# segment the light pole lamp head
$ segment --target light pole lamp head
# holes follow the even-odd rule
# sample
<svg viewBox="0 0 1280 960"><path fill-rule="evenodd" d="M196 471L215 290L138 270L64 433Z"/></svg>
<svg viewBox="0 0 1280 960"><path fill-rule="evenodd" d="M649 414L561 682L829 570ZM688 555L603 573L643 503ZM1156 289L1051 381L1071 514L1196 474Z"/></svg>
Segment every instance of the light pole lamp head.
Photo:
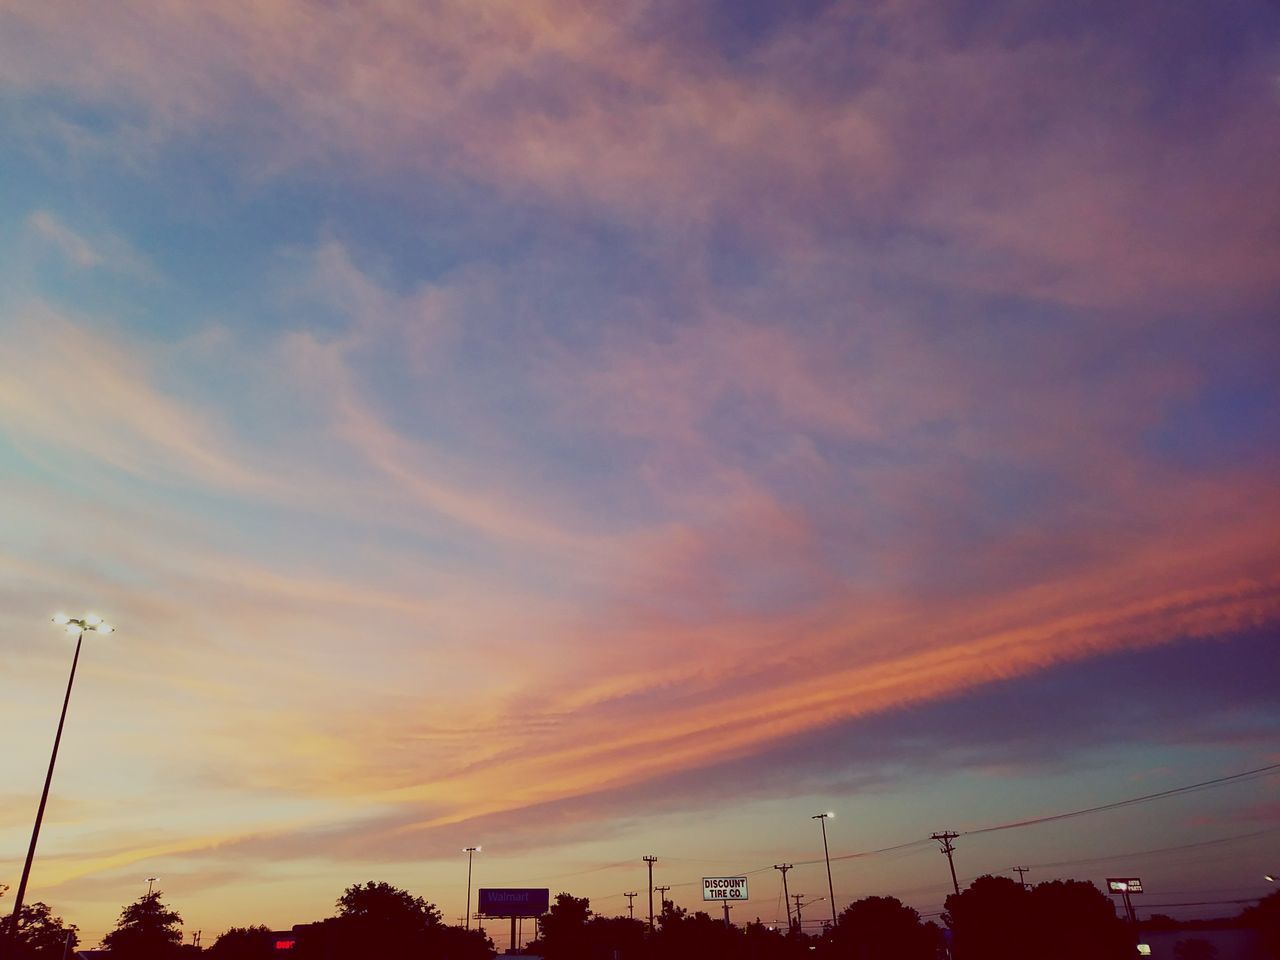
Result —
<svg viewBox="0 0 1280 960"><path fill-rule="evenodd" d="M835 813L831 811L827 811L812 816L811 819L818 819L822 820L835 818Z"/></svg>
<svg viewBox="0 0 1280 960"><path fill-rule="evenodd" d="M466 852L470 854L476 852L480 852L482 848L479 846L471 846L463 848L463 852Z"/></svg>
<svg viewBox="0 0 1280 960"><path fill-rule="evenodd" d="M54 623L64 627L68 635L76 635L86 631L91 631L103 634L108 634L114 632L114 628L99 616L94 614L87 615L82 618L72 618L64 613L60 613L51 618Z"/></svg>

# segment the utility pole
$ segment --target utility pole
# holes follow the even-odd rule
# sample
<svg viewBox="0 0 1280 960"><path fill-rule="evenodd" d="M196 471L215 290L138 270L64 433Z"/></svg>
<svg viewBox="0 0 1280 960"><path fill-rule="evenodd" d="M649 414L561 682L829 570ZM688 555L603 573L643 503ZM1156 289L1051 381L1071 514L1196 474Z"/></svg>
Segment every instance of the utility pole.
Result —
<svg viewBox="0 0 1280 960"><path fill-rule="evenodd" d="M834 812L828 811L810 818L819 820L822 828L822 835L824 847L824 854L828 879L830 902L832 917L832 930L837 924L837 918L828 844L825 826L826 819L834 818Z"/></svg>
<svg viewBox="0 0 1280 960"><path fill-rule="evenodd" d="M659 893L661 907L661 911L664 912L668 901L665 893L671 889L670 885L664 886L660 885L653 888Z"/></svg>
<svg viewBox="0 0 1280 960"><path fill-rule="evenodd" d="M727 899L722 901L724 916L724 921L727 929L731 928L729 912L731 908Z"/></svg>
<svg viewBox="0 0 1280 960"><path fill-rule="evenodd" d="M954 848L952 841L957 838L959 834L949 831L941 833L933 833L930 838L939 842L942 848L942 852L948 859L955 894L959 895L960 891L955 871L953 858Z"/></svg>
<svg viewBox="0 0 1280 960"><path fill-rule="evenodd" d="M787 871L792 868L792 864L788 863L774 865L774 869L779 870L782 875L782 880L784 888L784 903L786 907L788 920L788 932L792 930L791 911L791 904L787 886Z"/></svg>
<svg viewBox="0 0 1280 960"><path fill-rule="evenodd" d="M1025 881L1025 874L1028 872L1030 868L1025 866L1015 866L1010 869L1019 874L1020 884L1024 890L1027 889L1027 885Z"/></svg>
<svg viewBox="0 0 1280 960"><path fill-rule="evenodd" d="M622 895L628 898L628 914L630 919L634 919L634 898L638 896L638 892L627 892Z"/></svg>
<svg viewBox="0 0 1280 960"><path fill-rule="evenodd" d="M804 894L791 895L795 902L795 906L796 928L797 932L802 933L802 920L801 916L802 898Z"/></svg>
<svg viewBox="0 0 1280 960"><path fill-rule="evenodd" d="M653 894L654 890L653 881L653 864L657 862L658 857L651 855L647 855L642 858L648 864L649 888L649 927L651 932L655 930L654 923L654 917Z"/></svg>

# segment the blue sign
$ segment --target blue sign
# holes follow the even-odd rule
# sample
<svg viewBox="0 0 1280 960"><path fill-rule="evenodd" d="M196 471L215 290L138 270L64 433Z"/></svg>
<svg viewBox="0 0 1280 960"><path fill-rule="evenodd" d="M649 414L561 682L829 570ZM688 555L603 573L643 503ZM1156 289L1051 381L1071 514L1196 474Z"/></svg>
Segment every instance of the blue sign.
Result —
<svg viewBox="0 0 1280 960"><path fill-rule="evenodd" d="M479 912L486 917L521 918L537 917L547 913L549 908L549 890L545 888L540 889L526 888L480 888L479 893Z"/></svg>

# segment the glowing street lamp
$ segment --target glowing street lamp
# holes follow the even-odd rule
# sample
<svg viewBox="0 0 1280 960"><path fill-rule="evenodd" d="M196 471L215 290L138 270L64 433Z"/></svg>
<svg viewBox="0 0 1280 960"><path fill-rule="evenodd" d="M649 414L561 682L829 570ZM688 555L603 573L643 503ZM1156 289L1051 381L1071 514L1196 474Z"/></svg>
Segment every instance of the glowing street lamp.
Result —
<svg viewBox="0 0 1280 960"><path fill-rule="evenodd" d="M825 826L825 820L835 818L835 813L830 811L811 816L821 822L824 852L829 885L830 903L832 914L832 925L833 931L837 922L836 913L836 907L833 887L828 844Z"/></svg>
<svg viewBox="0 0 1280 960"><path fill-rule="evenodd" d="M20 915L52 779L81 648L84 632L89 631L102 634L110 634L114 629L100 617L92 614L79 619L70 617L65 614L58 614L52 618L54 623L64 627L67 635L77 635L77 642L61 713L30 843L14 902L14 909L10 920L8 934L16 936ZM0 938L0 948L9 941ZM0 949L0 954L7 953L7 950Z"/></svg>
<svg viewBox="0 0 1280 960"><path fill-rule="evenodd" d="M463 852L468 853L468 870L467 893L466 922L466 929L470 929L471 909L470 911L471 895L472 869L472 859L475 852L481 852L481 847L477 845L464 848Z"/></svg>

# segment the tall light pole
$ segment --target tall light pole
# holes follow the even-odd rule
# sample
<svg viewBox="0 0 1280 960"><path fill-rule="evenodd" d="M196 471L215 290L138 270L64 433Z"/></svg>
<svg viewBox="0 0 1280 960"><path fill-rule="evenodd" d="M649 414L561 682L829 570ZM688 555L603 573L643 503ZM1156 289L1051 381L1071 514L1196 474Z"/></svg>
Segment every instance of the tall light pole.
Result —
<svg viewBox="0 0 1280 960"><path fill-rule="evenodd" d="M835 817L834 812L829 811L812 816L811 819L818 819L821 824L825 858L828 877L833 930L837 922L836 913L836 907L831 872L829 851L825 826L826 820Z"/></svg>
<svg viewBox="0 0 1280 960"><path fill-rule="evenodd" d="M0 957L8 953L7 942L17 936L19 919L50 788L83 639L86 630L107 635L115 629L98 616L88 615L79 619L60 614L52 618L54 623L64 627L68 635L77 635L77 641L69 678L51 755L29 847L15 898L14 905L6 937L0 938Z"/></svg>
<svg viewBox="0 0 1280 960"><path fill-rule="evenodd" d="M148 885L148 889L147 894L148 900L151 896L153 891L154 883L160 878L153 876L146 878Z"/></svg>
<svg viewBox="0 0 1280 960"><path fill-rule="evenodd" d="M464 852L468 854L467 904L466 913L466 929L470 930L471 909L470 911L471 897L472 869L472 859L475 852L480 852L482 848L478 845L464 848Z"/></svg>

